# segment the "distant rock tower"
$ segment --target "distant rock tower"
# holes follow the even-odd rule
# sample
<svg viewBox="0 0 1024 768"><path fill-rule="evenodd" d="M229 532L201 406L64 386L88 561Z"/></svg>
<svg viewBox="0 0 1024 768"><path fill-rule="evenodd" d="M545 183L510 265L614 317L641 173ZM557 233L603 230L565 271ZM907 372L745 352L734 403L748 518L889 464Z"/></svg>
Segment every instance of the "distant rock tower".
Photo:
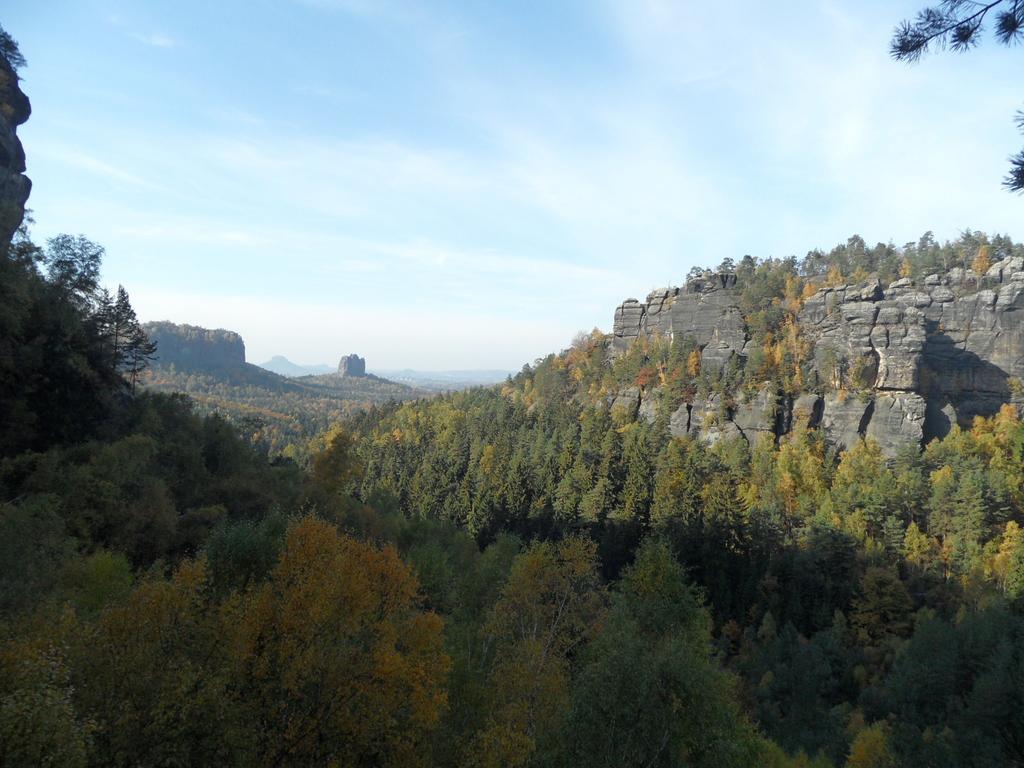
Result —
<svg viewBox="0 0 1024 768"><path fill-rule="evenodd" d="M362 377L366 376L366 366L365 359L355 354L351 354L342 357L339 363L338 370L339 375L345 377Z"/></svg>

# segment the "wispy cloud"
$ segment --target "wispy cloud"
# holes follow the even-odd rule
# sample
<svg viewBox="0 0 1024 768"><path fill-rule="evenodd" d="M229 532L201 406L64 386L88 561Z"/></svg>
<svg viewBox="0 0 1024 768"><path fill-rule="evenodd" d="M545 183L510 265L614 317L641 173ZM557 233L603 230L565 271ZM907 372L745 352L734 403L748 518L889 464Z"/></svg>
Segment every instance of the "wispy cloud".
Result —
<svg viewBox="0 0 1024 768"><path fill-rule="evenodd" d="M137 41L151 47L162 48L174 48L180 45L179 41L165 34L153 32L154 33L130 33L130 36Z"/></svg>
<svg viewBox="0 0 1024 768"><path fill-rule="evenodd" d="M60 145L43 144L37 144L34 148L37 154L41 157L82 170L105 179L132 186L152 190L161 190L160 186L139 174L131 172L79 149Z"/></svg>
<svg viewBox="0 0 1024 768"><path fill-rule="evenodd" d="M228 129L241 127L245 128L262 127L267 125L267 120L251 111L227 105L219 105L207 112L214 120L225 125Z"/></svg>
<svg viewBox="0 0 1024 768"><path fill-rule="evenodd" d="M270 244L265 236L249 231L211 226L212 222L188 221L175 224L159 223L131 226L117 226L111 231L117 236L144 241L171 241L182 243L218 245L262 246Z"/></svg>
<svg viewBox="0 0 1024 768"><path fill-rule="evenodd" d="M141 31L128 19L118 13L109 13L106 17L107 22L132 39L145 45L158 48L173 48L180 46L180 41L165 33L158 31Z"/></svg>
<svg viewBox="0 0 1024 768"><path fill-rule="evenodd" d="M930 60L931 71L894 64L885 54L889 34L899 14L880 23L878 13L858 13L833 0L802 0L791 10L799 25L784 24L769 4L696 6L661 0L607 3L609 29L615 31L652 92L672 107L667 114L677 131L672 144L677 147L695 139L707 159L705 180L739 217L731 228L742 247L768 247L776 256L831 244L854 231L883 238L915 237L926 229L947 226L946 236L963 226L962 217L985 199L985 227L1000 228L1013 219L1015 202L998 189L998 171L985 180L979 169L1004 162L976 137L991 135L991 128L977 110L949 110L949 92L978 92L977 75ZM713 80L713 90L688 85L696 76ZM715 120L719 136L700 128L705 119Z"/></svg>

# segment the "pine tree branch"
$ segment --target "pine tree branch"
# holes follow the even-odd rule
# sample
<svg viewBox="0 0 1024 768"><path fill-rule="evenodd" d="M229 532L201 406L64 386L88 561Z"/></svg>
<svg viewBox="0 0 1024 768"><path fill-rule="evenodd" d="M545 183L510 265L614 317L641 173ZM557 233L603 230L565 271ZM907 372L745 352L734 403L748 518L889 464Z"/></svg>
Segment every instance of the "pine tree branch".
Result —
<svg viewBox="0 0 1024 768"><path fill-rule="evenodd" d="M1008 0L994 0L981 6L972 14L962 17L956 16L955 10L962 3L955 3L952 10L945 12L931 8L922 11L915 22L904 21L896 30L890 48L890 54L896 60L913 62L919 60L933 42L943 42L948 35L953 35L952 47L956 50L962 51L974 44L975 36L980 29L984 19L990 11ZM1017 13L1019 0L1015 0L1014 9L1008 13L1018 18Z"/></svg>

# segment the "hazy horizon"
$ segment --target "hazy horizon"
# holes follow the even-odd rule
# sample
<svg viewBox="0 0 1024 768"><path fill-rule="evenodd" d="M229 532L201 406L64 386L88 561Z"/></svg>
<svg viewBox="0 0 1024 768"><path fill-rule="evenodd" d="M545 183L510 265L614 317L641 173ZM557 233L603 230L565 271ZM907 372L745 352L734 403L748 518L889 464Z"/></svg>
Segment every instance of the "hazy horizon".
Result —
<svg viewBox="0 0 1024 768"><path fill-rule="evenodd" d="M33 118L19 130L27 155L37 238L79 231L107 247L103 279L126 286L141 318L226 328L243 335L250 359L328 360L355 349L380 369L511 369L567 346L577 330L610 329L615 304L661 285L680 283L692 265L712 266L725 257L802 255L860 233L868 242L916 240L926 229L947 240L966 227L1013 236L1021 201L1000 187L1008 156L1021 142L1011 118L1019 105L1017 50L993 45L908 66L887 56L892 27L918 10L917 2L800 2L778 11L761 5L687 8L668 2L568 2L534 13L527 7L330 0L142 6L121 1L71 0L58 13L30 0L11 0L4 21L28 60L22 85L33 101ZM955 96L972 93L969 110Z"/></svg>
<svg viewBox="0 0 1024 768"><path fill-rule="evenodd" d="M446 373L516 373L509 369L415 369L406 367L402 368L383 368L367 363L367 373L384 372L398 373L406 371L425 374ZM325 367L333 370L337 368L337 363L333 364L327 361L302 362L294 360L285 355L274 355L258 362L249 358L247 351L247 361L260 367L264 367L278 359L301 368L318 368Z"/></svg>

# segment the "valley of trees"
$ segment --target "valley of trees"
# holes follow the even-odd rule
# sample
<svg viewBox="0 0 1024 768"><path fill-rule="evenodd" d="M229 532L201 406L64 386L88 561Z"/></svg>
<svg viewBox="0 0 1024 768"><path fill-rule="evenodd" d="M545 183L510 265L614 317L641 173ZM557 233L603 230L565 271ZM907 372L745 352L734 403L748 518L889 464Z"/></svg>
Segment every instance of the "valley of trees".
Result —
<svg viewBox="0 0 1024 768"><path fill-rule="evenodd" d="M687 391L723 384L701 379L685 341L643 343L611 363L601 334L582 335L570 349L529 366L506 385L370 409L275 460L217 415L197 415L188 397L132 388L110 307L131 319L127 294L112 303L96 285L101 250L82 238L35 247L23 231L3 257L2 403L5 428L0 449L0 764L15 766L199 765L734 766L998 766L1023 760L1024 427L1011 409L888 463L870 442L836 456L814 431L797 430L779 445L724 441L711 448L668 436L663 413ZM767 350L761 368L738 381L799 375L781 334L808 282L859 270L906 273L986 248L1016 251L1014 243L969 232L956 244L867 249L859 239L803 260L746 261L748 315ZM663 412L652 424L608 403L608 394L626 384L658 388Z"/></svg>
<svg viewBox="0 0 1024 768"><path fill-rule="evenodd" d="M141 380L148 391L185 394L190 396L197 413L222 416L254 444L274 455L300 456L311 438L327 430L331 425L364 411L372 405L413 398L426 394L408 386L375 377L339 377L332 375L285 378L248 364L237 370L194 370L180 369L173 365L155 365Z"/></svg>
<svg viewBox="0 0 1024 768"><path fill-rule="evenodd" d="M612 361L603 334L581 335L570 349L526 367L509 385L383 409L354 423L363 472L358 495L403 517L435 520L467 530L481 546L512 533L524 541L584 537L595 544L602 577L618 584L653 540L671 551L706 602L719 661L738 681L741 706L763 733L788 753L831 765L990 766L1020 764L1024 683L1021 638L1024 589L1024 427L1012 406L889 462L870 439L841 454L825 446L818 430L797 427L780 441L722 440L710 448L668 435L668 415L689 395L759 388L764 381L793 392L812 383L793 318L807 286L868 271L892 279L965 263L981 268L992 254L1019 254L1021 248L1007 239L967 232L956 242L940 245L927 235L911 246L866 248L858 237L828 253L813 252L805 258L741 262L746 319L760 347L743 368L716 379L700 373L699 354L685 338L640 340ZM629 385L653 392L654 420L614 404L616 393Z"/></svg>
<svg viewBox="0 0 1024 768"><path fill-rule="evenodd" d="M439 520L407 517L357 497L362 470L351 437L337 430L318 440L307 467L286 459L271 461L218 416L199 417L185 397L136 390L118 352L119 325L109 323L111 303L96 283L101 250L82 237L37 249L23 232L3 254L3 412L6 436L0 452L0 765L519 765L592 761L621 764L622 749L650 764L745 765L766 760L785 765L785 756L759 733L740 707L733 679L715 660L710 615L666 543L651 540L613 586L602 577L596 545L582 535L527 541L507 533L481 546L462 528ZM632 684L631 697L612 697L620 709L607 712L608 692ZM644 730L633 727L633 710L642 704L648 711ZM630 743L605 727L614 721Z"/></svg>
<svg viewBox="0 0 1024 768"><path fill-rule="evenodd" d="M160 349L152 354L152 364L139 381L148 391L188 394L200 415L220 415L230 422L250 441L273 455L298 456L308 441L334 424L373 405L423 396L427 392L375 376L341 376L334 373L296 377L286 377L245 361L244 342L238 334L220 329L214 330L164 321L147 323L141 329Z"/></svg>

